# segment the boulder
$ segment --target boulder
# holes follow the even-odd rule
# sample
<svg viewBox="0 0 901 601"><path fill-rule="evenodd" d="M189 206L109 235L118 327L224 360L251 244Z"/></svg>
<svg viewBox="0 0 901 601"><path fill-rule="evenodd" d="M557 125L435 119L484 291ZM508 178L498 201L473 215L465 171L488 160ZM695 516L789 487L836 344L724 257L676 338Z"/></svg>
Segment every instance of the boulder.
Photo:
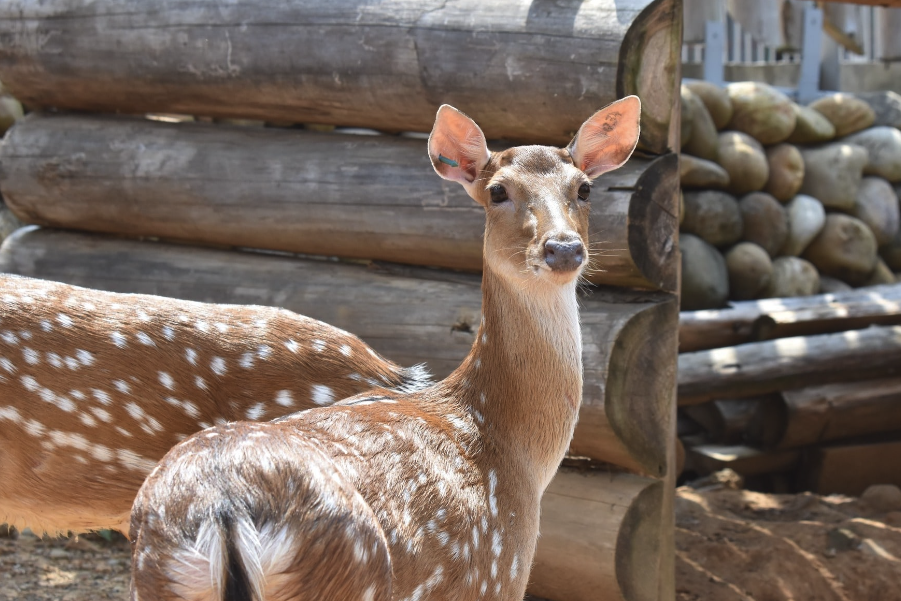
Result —
<svg viewBox="0 0 901 601"><path fill-rule="evenodd" d="M875 116L874 126L887 126L901 129L901 95L893 91L878 91L872 92L854 94L856 97L866 102L874 112Z"/></svg>
<svg viewBox="0 0 901 601"><path fill-rule="evenodd" d="M0 137L19 119L23 118L23 109L21 104L15 99L9 96L4 95L0 95Z"/></svg>
<svg viewBox="0 0 901 601"><path fill-rule="evenodd" d="M759 297L769 285L773 270L773 263L765 250L753 242L741 242L734 246L725 254L725 258L729 280L729 295L731 299L740 300L751 300Z"/></svg>
<svg viewBox="0 0 901 601"><path fill-rule="evenodd" d="M730 181L728 173L717 163L682 153L680 157L680 183L683 188L704 188L723 189L727 187Z"/></svg>
<svg viewBox="0 0 901 601"><path fill-rule="evenodd" d="M742 219L737 200L727 193L713 190L687 191L683 192L684 204L684 218L681 230L696 235L712 245L720 247L730 245L738 241L742 234Z"/></svg>
<svg viewBox="0 0 901 601"><path fill-rule="evenodd" d="M826 216L824 207L817 199L806 195L797 195L786 207L788 218L788 233L785 243L780 251L780 255L793 256L800 256L810 243L821 231L825 223Z"/></svg>
<svg viewBox="0 0 901 601"><path fill-rule="evenodd" d="M860 498L861 503L873 510L882 513L901 510L901 490L898 486L891 484L874 484L865 489Z"/></svg>
<svg viewBox="0 0 901 601"><path fill-rule="evenodd" d="M687 87L703 102L713 120L717 129L724 129L731 119L733 114L733 107L729 94L724 88L712 83L704 81L694 81L683 84Z"/></svg>
<svg viewBox="0 0 901 601"><path fill-rule="evenodd" d="M808 107L798 105L793 103L793 107L796 117L796 123L795 128L786 141L795 144L816 144L826 142L832 140L835 136L835 128L832 124L824 115L813 109Z"/></svg>
<svg viewBox="0 0 901 601"><path fill-rule="evenodd" d="M733 115L728 125L729 129L740 131L749 134L764 145L776 144L785 140L790 136L796 126L796 118L791 101L785 94L766 84L757 82L739 82L730 84L726 88L733 106Z"/></svg>
<svg viewBox="0 0 901 601"><path fill-rule="evenodd" d="M868 150L868 161L864 168L864 173L881 177L893 182L901 182L901 131L893 127L883 126L876 126L850 135L844 138L843 142L860 146Z"/></svg>
<svg viewBox="0 0 901 601"><path fill-rule="evenodd" d="M724 257L716 249L697 237L690 234L680 234L680 243L682 271L681 310L696 310L718 308L725 304L728 294L728 274Z"/></svg>
<svg viewBox="0 0 901 601"><path fill-rule="evenodd" d="M901 271L901 231L897 231L888 243L879 248L879 252L880 256L891 269L896 272Z"/></svg>
<svg viewBox="0 0 901 601"><path fill-rule="evenodd" d="M868 160L868 152L862 147L837 141L823 146L801 149L805 167L804 177L800 192L814 197L821 201L825 207L848 211L853 210L864 168Z"/></svg>
<svg viewBox="0 0 901 601"><path fill-rule="evenodd" d="M895 275L882 259L877 257L876 263L872 271L867 279L863 284L865 286L875 286L896 283Z"/></svg>
<svg viewBox="0 0 901 601"><path fill-rule="evenodd" d="M840 280L827 276L820 276L820 285L818 293L823 294L845 292L853 290L851 286Z"/></svg>
<svg viewBox="0 0 901 601"><path fill-rule="evenodd" d="M815 294L820 290L820 276L817 270L809 261L796 257L780 257L773 261L773 271L768 288L766 290L766 298L805 296Z"/></svg>
<svg viewBox="0 0 901 601"><path fill-rule="evenodd" d="M840 137L871 127L875 121L875 113L868 103L847 93L834 93L818 99L808 105L824 115L832 124L835 128L836 136Z"/></svg>
<svg viewBox="0 0 901 601"><path fill-rule="evenodd" d="M872 232L861 220L848 215L835 213L827 215L825 224L821 232L808 246L803 255L808 260L822 273L842 280L854 286L863 285L870 277L876 264L877 246Z"/></svg>
<svg viewBox="0 0 901 601"><path fill-rule="evenodd" d="M684 222L685 210L684 196L682 191L680 189L679 206L679 223L680 229L683 222Z"/></svg>
<svg viewBox="0 0 901 601"><path fill-rule="evenodd" d="M796 146L784 142L766 149L769 172L769 177L765 186L764 190L780 201L787 202L796 196L803 182L805 169L804 161L800 151Z"/></svg>
<svg viewBox="0 0 901 601"><path fill-rule="evenodd" d="M772 196L764 192L753 192L740 199L739 204L743 226L741 240L754 243L765 250L770 257L775 257L784 246L788 237L789 227L788 211Z"/></svg>
<svg viewBox="0 0 901 601"><path fill-rule="evenodd" d="M727 172L731 180L727 190L736 195L742 195L746 193L763 189L769 177L769 169L765 153L760 143L752 137L745 133L734 131L727 131L719 134L718 141L718 162Z"/></svg>
<svg viewBox="0 0 901 601"><path fill-rule="evenodd" d="M872 231L878 245L885 245L891 242L901 226L901 214L899 214L899 202L894 190L886 180L878 177L864 177L861 181L857 197L857 201L851 214L865 223Z"/></svg>
<svg viewBox="0 0 901 601"><path fill-rule="evenodd" d="M716 162L718 149L717 140L718 133L711 116L701 99L683 85L681 95L683 106L688 106L692 128L691 136L687 141L683 141L682 148L688 154Z"/></svg>
<svg viewBox="0 0 901 601"><path fill-rule="evenodd" d="M691 92L683 85L681 88L681 95L680 140L680 148L684 148L691 139L693 132L693 105L689 100Z"/></svg>

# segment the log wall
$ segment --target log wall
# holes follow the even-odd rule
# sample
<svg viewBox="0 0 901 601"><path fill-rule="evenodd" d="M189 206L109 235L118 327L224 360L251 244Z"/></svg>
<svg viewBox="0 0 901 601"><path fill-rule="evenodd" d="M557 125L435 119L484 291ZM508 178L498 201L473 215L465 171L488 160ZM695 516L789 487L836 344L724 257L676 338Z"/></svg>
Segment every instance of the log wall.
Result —
<svg viewBox="0 0 901 601"><path fill-rule="evenodd" d="M9 207L27 222L63 228L165 238L222 246L235 246L406 263L481 271L484 212L456 183L443 180L433 172L424 141L396 137L343 135L283 129L234 127L189 123L171 124L124 118L31 115L11 131L7 143L0 147L0 188ZM595 258L587 276L595 283L675 291L677 286L678 172L675 154L652 160L636 159L594 182L590 238Z"/></svg>
<svg viewBox="0 0 901 601"><path fill-rule="evenodd" d="M0 5L0 81L26 105L104 112L159 112L360 126L388 130L430 131L438 105L447 102L465 111L479 123L488 137L563 145L590 114L623 95L636 94L642 98L642 147L657 154L678 148L675 140L681 42L681 3L676 0L594 0L548 4L526 0L486 2L482 0L384 0L377 2L296 0L266 4L181 0L55 0L44 2L7 2Z"/></svg>

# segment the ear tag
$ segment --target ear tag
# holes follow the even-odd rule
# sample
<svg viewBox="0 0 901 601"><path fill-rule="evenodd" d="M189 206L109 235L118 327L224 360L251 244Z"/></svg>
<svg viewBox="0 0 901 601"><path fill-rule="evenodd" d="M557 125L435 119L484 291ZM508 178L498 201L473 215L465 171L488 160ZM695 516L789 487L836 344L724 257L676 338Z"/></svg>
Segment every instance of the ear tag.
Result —
<svg viewBox="0 0 901 601"><path fill-rule="evenodd" d="M459 163L456 161L452 159L450 159L440 154L439 155L438 160L443 163L448 165L452 167L459 167Z"/></svg>

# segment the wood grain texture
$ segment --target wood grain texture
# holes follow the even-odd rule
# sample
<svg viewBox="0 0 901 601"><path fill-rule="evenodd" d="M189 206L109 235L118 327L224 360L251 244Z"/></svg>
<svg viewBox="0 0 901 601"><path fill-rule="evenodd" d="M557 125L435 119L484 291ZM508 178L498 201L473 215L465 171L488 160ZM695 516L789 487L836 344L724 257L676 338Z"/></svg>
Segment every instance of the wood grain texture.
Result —
<svg viewBox="0 0 901 601"><path fill-rule="evenodd" d="M661 539L661 520L664 486L662 482L629 474L587 473L561 468L545 493L541 504L542 526L530 579L529 594L560 601L658 601L658 584L661 579L657 564L666 544Z"/></svg>
<svg viewBox="0 0 901 601"><path fill-rule="evenodd" d="M221 246L235 246L397 262L480 271L485 212L455 183L440 179L433 171L424 141L390 136L357 136L271 128L246 128L207 124L164 124L143 119L32 114L13 130L0 150L0 189L12 210L32 223L63 228L165 238ZM597 180L592 193L591 232L593 260L589 277L594 283L676 291L678 174L676 155L667 155L652 161L637 159Z"/></svg>
<svg viewBox="0 0 901 601"><path fill-rule="evenodd" d="M862 444L820 447L810 453L802 473L807 474L806 488L820 494L842 494L858 496L869 486L875 484L893 484L901 487L901 463L898 459L901 455L901 441L896 437L892 440Z"/></svg>
<svg viewBox="0 0 901 601"><path fill-rule="evenodd" d="M488 138L566 144L585 118L622 95L637 94L644 100L642 147L659 155L674 149L670 128L680 74L681 4L678 0L591 0L487 2L476 0L382 0L374 3L357 0L224 3L207 0L11 0L0 4L0 78L11 93L29 106L132 113L156 112L372 127L385 130L430 131L438 105L447 102L468 113L482 126Z"/></svg>
<svg viewBox="0 0 901 601"><path fill-rule="evenodd" d="M890 376L901 372L901 326L875 326L870 328L833 334L787 338L682 354L678 358L678 404L689 405L716 399L749 397L777 391L841 381L851 381Z"/></svg>
<svg viewBox="0 0 901 601"><path fill-rule="evenodd" d="M480 318L480 279L474 275L383 264L364 266L344 263L136 241L30 228L23 229L5 242L0 253L0 270L114 292L144 293L207 302L279 306L315 318L357 334L379 352L405 366L425 361L433 374L441 378L455 368L470 349ZM675 380L675 350L676 298L663 293L634 293L601 289L587 295L582 304L584 391L581 415L572 444L572 452L657 477L667 472L667 455L672 437L672 392Z"/></svg>
<svg viewBox="0 0 901 601"><path fill-rule="evenodd" d="M753 440L779 448L793 448L809 446L862 436L901 430L901 378L896 377L856 382L842 382L784 391L776 395L767 413L769 418L758 428L752 428L750 435Z"/></svg>
<svg viewBox="0 0 901 601"><path fill-rule="evenodd" d="M727 309L686 312L680 313L680 353L740 344L748 342L794 336L818 334L864 328L873 325L901 325L901 283L866 288L845 292L794 298L767 299L758 301L734 302Z"/></svg>

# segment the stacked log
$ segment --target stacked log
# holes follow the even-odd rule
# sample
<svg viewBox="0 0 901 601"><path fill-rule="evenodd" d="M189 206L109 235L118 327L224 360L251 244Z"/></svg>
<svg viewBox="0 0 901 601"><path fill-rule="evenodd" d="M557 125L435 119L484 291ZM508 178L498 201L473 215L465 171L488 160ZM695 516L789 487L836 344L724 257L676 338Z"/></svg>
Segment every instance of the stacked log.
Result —
<svg viewBox="0 0 901 601"><path fill-rule="evenodd" d="M861 494L869 484L901 484L901 455L889 452L901 445L901 284L896 284L810 297L739 302L724 310L681 313L678 400L687 455L687 470L703 475L728 466L750 479L750 484L784 493L810 489L819 493Z"/></svg>
<svg viewBox="0 0 901 601"><path fill-rule="evenodd" d="M793 297L895 282L901 274L901 211L898 197L901 185L901 121L891 119L901 100L894 92L862 95L830 94L802 107L766 83L736 82L720 88L707 82L688 82L682 86L683 164L681 172L685 212L681 226L684 252L682 264L683 284L682 308L688 310L723 308L727 301Z"/></svg>
<svg viewBox="0 0 901 601"><path fill-rule="evenodd" d="M0 79L34 111L10 130L0 150L0 191L17 217L41 227L20 228L1 248L0 270L111 291L146 293L204 302L275 305L332 323L360 336L375 349L403 365L424 362L438 378L450 372L468 352L479 322L482 213L460 188L434 176L422 140L440 103L451 103L475 118L497 149L513 142L566 144L587 115L618 97L634 93L643 99L641 156L595 182L591 215L592 281L582 298L584 399L568 465L552 482L542 503L542 530L529 592L550 599L673 600L673 485L676 477L675 402L678 295L678 95L681 4L672 0L596 1L570 11L547 11L526 1L499 6L467 1L424 5L391 0L364 7L341 0L326 5L296 2L267 8L200 2L52 0L38 5L0 7ZM46 32L46 44L28 42L33 31Z"/></svg>

